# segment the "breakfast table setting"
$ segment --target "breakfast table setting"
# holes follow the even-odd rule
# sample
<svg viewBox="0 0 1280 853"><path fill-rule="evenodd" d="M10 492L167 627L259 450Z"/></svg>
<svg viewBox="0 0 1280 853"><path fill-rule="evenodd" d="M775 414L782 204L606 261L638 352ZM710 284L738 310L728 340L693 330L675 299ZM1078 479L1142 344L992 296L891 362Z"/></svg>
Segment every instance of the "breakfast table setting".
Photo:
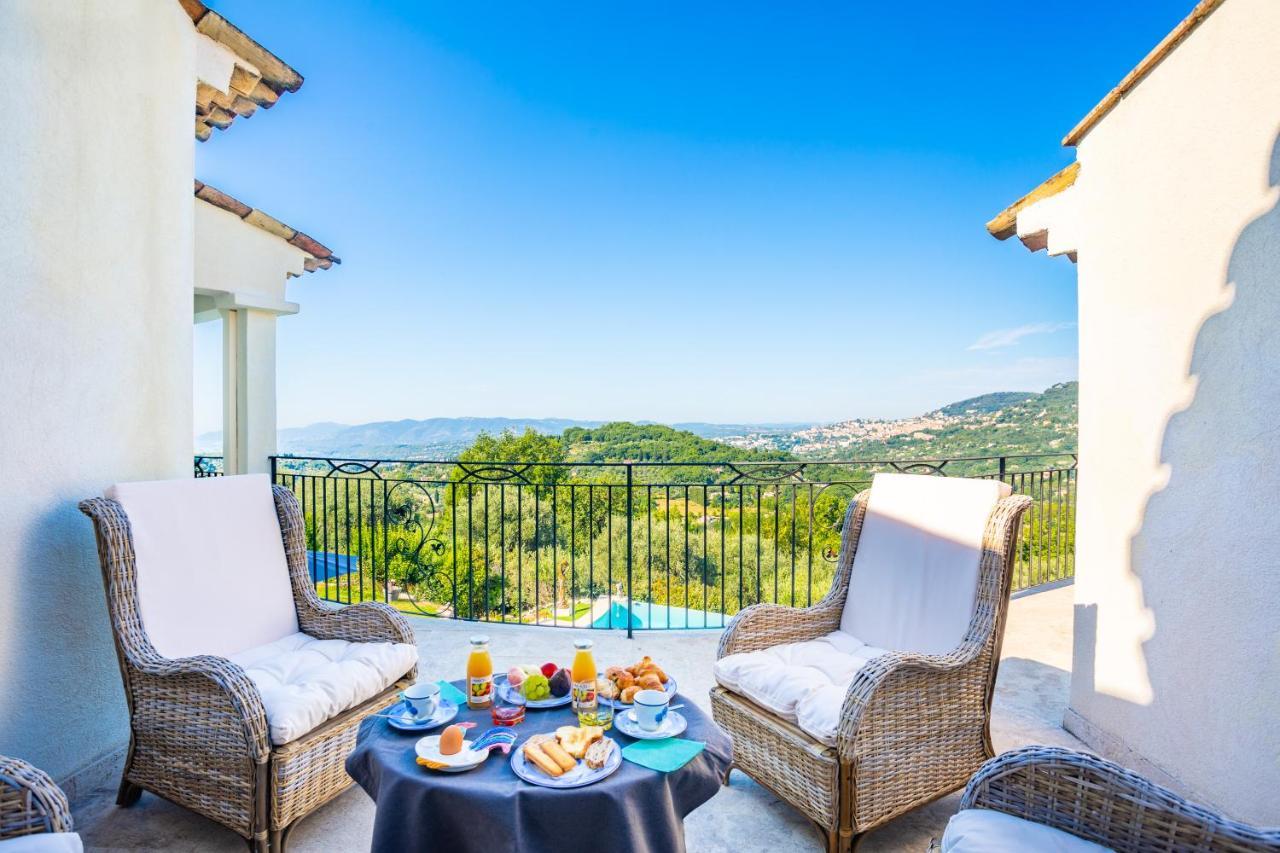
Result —
<svg viewBox="0 0 1280 853"><path fill-rule="evenodd" d="M361 724L354 749L346 761L346 771L377 804L371 848L374 853L424 850L571 853L575 851L684 851L683 818L716 794L732 761L731 742L709 716L679 695L676 681L647 657L637 664L596 673L588 641L578 641L573 668L556 665L514 667L505 674L492 675L486 637L476 637L464 680L417 683L404 690L399 703Z"/></svg>

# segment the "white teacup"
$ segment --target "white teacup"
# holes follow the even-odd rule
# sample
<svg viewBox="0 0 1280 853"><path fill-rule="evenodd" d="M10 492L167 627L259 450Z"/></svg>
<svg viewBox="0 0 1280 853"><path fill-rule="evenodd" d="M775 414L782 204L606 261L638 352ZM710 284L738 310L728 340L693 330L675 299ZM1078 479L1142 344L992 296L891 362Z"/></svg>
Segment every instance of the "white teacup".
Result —
<svg viewBox="0 0 1280 853"><path fill-rule="evenodd" d="M648 732L655 732L663 728L668 712L669 696L664 690L639 690L633 698L634 712L638 724L641 729Z"/></svg>
<svg viewBox="0 0 1280 853"><path fill-rule="evenodd" d="M438 707L440 688L438 684L430 682L418 682L406 688L400 695L409 706L413 717L417 720L427 719L434 715Z"/></svg>

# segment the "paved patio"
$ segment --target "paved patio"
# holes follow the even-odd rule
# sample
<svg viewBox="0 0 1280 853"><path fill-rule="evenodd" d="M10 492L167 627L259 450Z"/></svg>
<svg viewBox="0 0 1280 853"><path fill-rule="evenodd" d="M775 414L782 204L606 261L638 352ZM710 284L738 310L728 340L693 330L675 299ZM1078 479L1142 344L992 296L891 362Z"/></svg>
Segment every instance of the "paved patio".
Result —
<svg viewBox="0 0 1280 853"><path fill-rule="evenodd" d="M1082 744L1059 726L1067 700L1071 650L1072 589L1066 587L1017 598L1011 604L995 698L993 737L998 752L1035 742L1082 748ZM687 848L695 853L776 853L781 850L822 850L820 838L803 817L742 774L734 772L731 784L686 820ZM103 791L76 818L88 850L244 851L244 842L233 832L146 793L135 807L124 811L113 806L114 791ZM562 629L487 626L419 618L413 620L422 656L423 676L459 678L469 635L481 630L491 634L497 666L555 658L568 659L571 633ZM600 661L630 661L648 653L678 678L685 699L706 709L719 631L641 633L629 642L623 632L593 631ZM291 851L367 851L375 808L364 792L354 788L299 824L289 839ZM859 851L925 851L931 839L938 836L958 804L958 793L904 816L868 836Z"/></svg>

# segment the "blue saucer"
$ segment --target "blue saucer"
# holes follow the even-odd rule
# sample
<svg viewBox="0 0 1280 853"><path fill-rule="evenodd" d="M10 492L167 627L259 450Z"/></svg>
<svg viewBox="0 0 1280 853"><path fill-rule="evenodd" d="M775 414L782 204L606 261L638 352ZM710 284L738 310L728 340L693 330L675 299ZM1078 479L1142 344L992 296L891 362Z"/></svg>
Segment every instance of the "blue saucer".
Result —
<svg viewBox="0 0 1280 853"><path fill-rule="evenodd" d="M387 723L393 728L406 732L423 732L449 722L457 716L459 710L457 704L445 699L441 699L434 714L430 717L420 720L414 717L407 702L402 701L385 712Z"/></svg>

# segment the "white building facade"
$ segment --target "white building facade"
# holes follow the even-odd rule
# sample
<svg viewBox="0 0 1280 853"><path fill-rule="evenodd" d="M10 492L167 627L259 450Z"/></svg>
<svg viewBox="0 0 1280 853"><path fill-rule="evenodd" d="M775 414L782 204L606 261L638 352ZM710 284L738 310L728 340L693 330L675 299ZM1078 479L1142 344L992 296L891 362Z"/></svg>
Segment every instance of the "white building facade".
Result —
<svg viewBox="0 0 1280 853"><path fill-rule="evenodd" d="M1017 234L1031 248L1071 257L1078 262L1080 357L1080 454L1074 655L1068 728L1093 747L1253 823L1280 826L1280 504L1280 196L1280 63L1280 4L1270 0L1206 0L1068 137L1078 161L988 225L999 238Z"/></svg>
<svg viewBox="0 0 1280 853"><path fill-rule="evenodd" d="M0 476L0 584L0 753L23 757L50 772L75 798L80 787L111 777L129 737L92 530L75 503L118 481L189 477L192 471L192 328L201 311L221 312L231 332L223 357L235 403L226 407L234 438L228 470L265 470L274 443L275 319L298 309L284 298L286 278L337 262L326 248L263 214L241 218L194 195L193 144L302 84L297 74L196 0L16 0L0 4L0 110L8 118L0 124L0 277L8 309L0 313Z"/></svg>

